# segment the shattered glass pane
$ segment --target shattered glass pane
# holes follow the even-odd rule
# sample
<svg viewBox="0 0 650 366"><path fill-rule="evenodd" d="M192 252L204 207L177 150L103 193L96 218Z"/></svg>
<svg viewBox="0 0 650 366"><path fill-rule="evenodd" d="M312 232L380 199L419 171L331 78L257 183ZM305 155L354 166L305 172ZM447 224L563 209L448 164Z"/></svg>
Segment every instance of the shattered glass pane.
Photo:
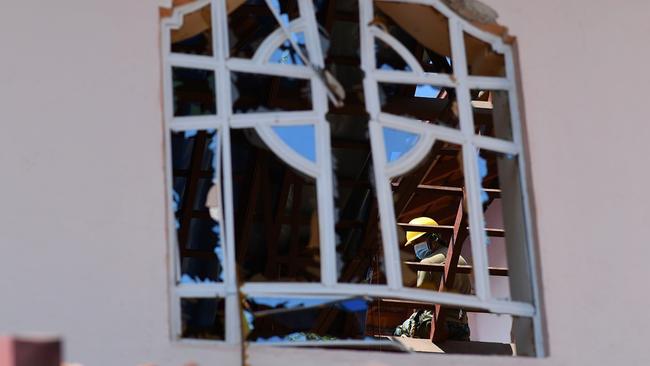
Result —
<svg viewBox="0 0 650 366"><path fill-rule="evenodd" d="M214 71L177 67L172 67L173 96L174 100L174 116L213 115L217 110L216 105L215 78Z"/></svg>
<svg viewBox="0 0 650 366"><path fill-rule="evenodd" d="M223 281L223 259L221 235L221 228L222 222L218 222L213 219L206 204L208 193L214 182L215 168L219 166L215 160L215 152L218 146L218 134L214 131L194 131L172 132L172 161L173 189L172 196L177 238L179 249L181 271L179 281L185 283L219 282Z"/></svg>
<svg viewBox="0 0 650 366"><path fill-rule="evenodd" d="M369 299L361 297L342 300L336 300L317 298L298 299L294 298L268 298L252 297L245 300L245 317L248 322L249 333L247 339L259 343L270 343L340 340L359 339L369 339L366 333L366 318L368 310Z"/></svg>
<svg viewBox="0 0 650 366"><path fill-rule="evenodd" d="M315 180L290 167L270 150L253 129L240 129L231 131L234 189L235 233L236 257L243 280L254 282L278 281L287 282L320 282L320 244Z"/></svg>
<svg viewBox="0 0 650 366"><path fill-rule="evenodd" d="M375 189L373 165L367 126L367 116L329 114L328 119L331 125L333 161L335 178L334 187L336 245L338 281L344 283L385 284L386 280L384 264L384 255L379 218L379 211Z"/></svg>
<svg viewBox="0 0 650 366"><path fill-rule="evenodd" d="M181 306L181 338L190 339L225 340L225 301L221 298L180 298Z"/></svg>

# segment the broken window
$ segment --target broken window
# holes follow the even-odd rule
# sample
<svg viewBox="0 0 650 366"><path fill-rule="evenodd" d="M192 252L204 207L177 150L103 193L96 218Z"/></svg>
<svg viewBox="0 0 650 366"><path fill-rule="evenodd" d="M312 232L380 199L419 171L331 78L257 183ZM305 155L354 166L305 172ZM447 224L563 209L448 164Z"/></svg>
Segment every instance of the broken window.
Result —
<svg viewBox="0 0 650 366"><path fill-rule="evenodd" d="M233 202L235 222L235 245L238 269L242 280L253 282L320 282L319 241L319 228L317 219L316 180L289 166L270 150L254 129L238 129L231 132L231 150L233 183ZM302 138L303 129L291 131L284 133ZM306 144L313 144L313 140L305 139ZM282 126L290 130L297 127Z"/></svg>
<svg viewBox="0 0 650 366"><path fill-rule="evenodd" d="M164 103L167 138L170 235L173 273L172 314L174 336L181 340L200 339L229 342L283 343L381 351L544 355L537 285L512 45L452 11L441 2L268 0L198 0L176 8L163 25Z"/></svg>
<svg viewBox="0 0 650 366"><path fill-rule="evenodd" d="M188 130L171 133L172 173L173 190L172 194L174 217L174 224L176 231L177 247L180 271L180 283L223 282L223 243L221 236L221 220L215 220L215 214L210 212L207 201L209 192L215 181L220 179L217 173L220 165L216 162L219 154L219 134L213 130Z"/></svg>

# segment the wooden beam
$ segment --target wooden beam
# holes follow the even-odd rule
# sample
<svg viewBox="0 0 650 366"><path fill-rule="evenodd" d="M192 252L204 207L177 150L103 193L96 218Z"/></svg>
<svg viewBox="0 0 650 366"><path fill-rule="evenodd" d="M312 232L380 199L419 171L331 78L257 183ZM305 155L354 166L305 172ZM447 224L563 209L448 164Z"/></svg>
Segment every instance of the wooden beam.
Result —
<svg viewBox="0 0 650 366"><path fill-rule="evenodd" d="M338 186L341 187L353 187L370 188L370 181L368 180L340 180Z"/></svg>
<svg viewBox="0 0 650 366"><path fill-rule="evenodd" d="M398 115L407 115L411 118L415 118L424 121L430 121L435 124L445 124L453 128L457 128L455 121L450 121L444 118L445 112L449 107L451 103L449 98L434 98L418 97L414 96L415 92L415 85L408 85L409 88L402 93L406 94L409 93L409 95L399 95L390 97L382 107L382 111L388 113Z"/></svg>
<svg viewBox="0 0 650 366"><path fill-rule="evenodd" d="M271 184L262 184L261 192L262 196L262 206L264 230L267 237L266 249L267 249L266 265L264 269L265 273L269 263L274 263L277 257L277 239L274 235L275 231L275 225L277 225L277 216L274 216L272 207L274 195L271 192ZM261 176L264 182L271 182L270 161L271 160L268 153L264 154L263 169Z"/></svg>
<svg viewBox="0 0 650 366"><path fill-rule="evenodd" d="M248 201L239 226L239 231L236 236L237 240L236 256L237 262L241 263L245 260L252 226L253 219L257 204L257 199L259 194L261 182L262 158L263 153L261 149L257 149L256 162L252 174L252 181L248 197Z"/></svg>
<svg viewBox="0 0 650 366"><path fill-rule="evenodd" d="M434 185L429 185L421 184L416 187L417 191L433 192L443 194L447 194L455 196L462 196L463 192L463 188L459 187L454 187ZM393 182L391 184L394 190L399 187L399 183Z"/></svg>
<svg viewBox="0 0 650 366"><path fill-rule="evenodd" d="M213 250L209 250L189 249L185 249L183 252L183 258L197 258L201 259L212 260L216 258L216 255Z"/></svg>
<svg viewBox="0 0 650 366"><path fill-rule="evenodd" d="M354 149L366 151L370 151L370 143L367 139L362 141L349 139L335 138L337 139L332 139L332 148L349 149Z"/></svg>
<svg viewBox="0 0 650 366"><path fill-rule="evenodd" d="M340 107L330 107L328 113L330 115L336 115L355 116L363 118L369 118L369 114L365 109L365 105L363 104L356 103L353 101L349 103L346 100L346 104Z"/></svg>
<svg viewBox="0 0 650 366"><path fill-rule="evenodd" d="M463 187L456 187L437 185L433 185L421 184L416 187L418 192L428 192L442 194L446 194L455 196L459 196L459 197L463 195ZM501 189L481 189L485 192L490 196L495 198L499 198L501 193ZM394 190L399 187L399 183L393 181L391 184Z"/></svg>
<svg viewBox="0 0 650 366"><path fill-rule="evenodd" d="M324 26L328 34L331 34L332 29L334 21L334 15L336 12L336 0L329 0L328 3L326 11L325 20L325 26Z"/></svg>
<svg viewBox="0 0 650 366"><path fill-rule="evenodd" d="M487 228L485 229L487 236L492 237L505 237L505 232L503 229Z"/></svg>
<svg viewBox="0 0 650 366"><path fill-rule="evenodd" d="M363 223L365 222L358 220L339 220L336 224L336 229L347 229L351 228L360 227L365 224Z"/></svg>
<svg viewBox="0 0 650 366"><path fill-rule="evenodd" d="M440 272L444 272L444 264L426 264L418 262L405 261L404 264L408 267L413 270L419 271ZM508 276L508 269L500 267L488 267L489 274L493 276ZM456 273L465 274L472 273L473 267L469 265L458 265L456 268Z"/></svg>
<svg viewBox="0 0 650 366"><path fill-rule="evenodd" d="M431 303L425 302L404 300L398 299L376 299L380 306L385 307L405 308L410 309L417 309L434 310L436 305ZM488 310L476 308L463 308L463 311L467 312L478 313L490 313Z"/></svg>
<svg viewBox="0 0 650 366"><path fill-rule="evenodd" d="M292 179L291 177L293 174L289 168L286 168L283 175L280 193L276 206L276 213L272 232L268 234L269 236L269 240L267 244L267 261L265 271L265 277L270 278L275 278L277 273L277 260L278 256L277 253L279 237L281 229L282 220L284 217L284 210L288 196Z"/></svg>
<svg viewBox="0 0 650 366"><path fill-rule="evenodd" d="M448 233L454 230L454 226L448 225L439 225L435 226L429 225L415 225L404 223L399 223L396 225L407 231L411 231L433 233ZM487 235L491 237L504 237L506 232L502 229L490 228L485 229ZM465 227L465 230L469 230L469 227Z"/></svg>
<svg viewBox="0 0 650 366"><path fill-rule="evenodd" d="M423 195L419 194L414 196L408 208L404 211L400 217L396 217L398 222L404 222L409 220L410 218L422 216L429 216L435 218L439 224L444 224L453 222L456 212L454 204L459 198L452 195Z"/></svg>
<svg viewBox="0 0 650 366"><path fill-rule="evenodd" d="M358 23L359 21L359 17L358 12L338 11L333 15L334 20L338 21L354 23Z"/></svg>
<svg viewBox="0 0 650 366"><path fill-rule="evenodd" d="M206 220L211 219L211 217L209 212L206 208L205 210L193 210L191 214L192 219L193 218Z"/></svg>
<svg viewBox="0 0 650 366"><path fill-rule="evenodd" d="M182 257L188 243L190 234L190 226L193 214L193 209L200 179L201 168L203 161L207 135L206 131L200 131L195 135L189 170L189 174L184 187L183 201L180 210L178 237L179 250Z"/></svg>
<svg viewBox="0 0 650 366"><path fill-rule="evenodd" d="M325 62L327 65L334 64L342 65L359 66L360 64L360 60L358 57L352 56L331 55L326 58Z"/></svg>
<svg viewBox="0 0 650 366"><path fill-rule="evenodd" d="M300 251L300 229L301 225L300 218L301 220L302 194L302 188L303 190L302 179L298 176L293 174L293 186L291 216L292 218L290 230L290 239L289 256L292 258L297 258ZM295 276L298 271L299 263L293 261L289 263L289 271L288 276L291 277Z"/></svg>

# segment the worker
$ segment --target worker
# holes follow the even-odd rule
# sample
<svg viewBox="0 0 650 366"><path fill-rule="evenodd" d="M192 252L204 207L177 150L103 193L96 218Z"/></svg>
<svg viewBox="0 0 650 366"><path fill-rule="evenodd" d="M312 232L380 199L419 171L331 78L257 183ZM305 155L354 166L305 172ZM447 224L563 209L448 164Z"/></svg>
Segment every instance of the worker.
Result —
<svg viewBox="0 0 650 366"><path fill-rule="evenodd" d="M445 264L447 252L447 244L442 241L439 235L433 233L406 231L406 246L412 246L416 256L422 264ZM404 323L396 328L395 335L419 338L429 338L433 314L431 310L417 310ZM467 315L461 308L445 308L444 316L447 333L447 339L454 340L469 341L470 332ZM438 291L443 273L430 271L417 271L417 288ZM456 274L453 286L445 291L463 294L471 294L471 286L469 274ZM418 217L411 220L408 224L423 226L438 226L437 222L429 217ZM458 261L458 265L467 265L466 261L461 255Z"/></svg>

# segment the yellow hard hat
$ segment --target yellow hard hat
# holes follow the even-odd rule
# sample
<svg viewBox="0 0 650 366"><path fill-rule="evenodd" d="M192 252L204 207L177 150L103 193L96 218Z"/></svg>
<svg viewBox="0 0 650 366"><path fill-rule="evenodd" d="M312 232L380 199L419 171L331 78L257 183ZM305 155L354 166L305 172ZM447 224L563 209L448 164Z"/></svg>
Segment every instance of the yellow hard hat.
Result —
<svg viewBox="0 0 650 366"><path fill-rule="evenodd" d="M429 217L417 217L408 222L412 225L429 226L436 226L439 224L435 220ZM428 233L424 232L406 231L406 237L407 243L406 241L405 247L413 243L413 242Z"/></svg>

